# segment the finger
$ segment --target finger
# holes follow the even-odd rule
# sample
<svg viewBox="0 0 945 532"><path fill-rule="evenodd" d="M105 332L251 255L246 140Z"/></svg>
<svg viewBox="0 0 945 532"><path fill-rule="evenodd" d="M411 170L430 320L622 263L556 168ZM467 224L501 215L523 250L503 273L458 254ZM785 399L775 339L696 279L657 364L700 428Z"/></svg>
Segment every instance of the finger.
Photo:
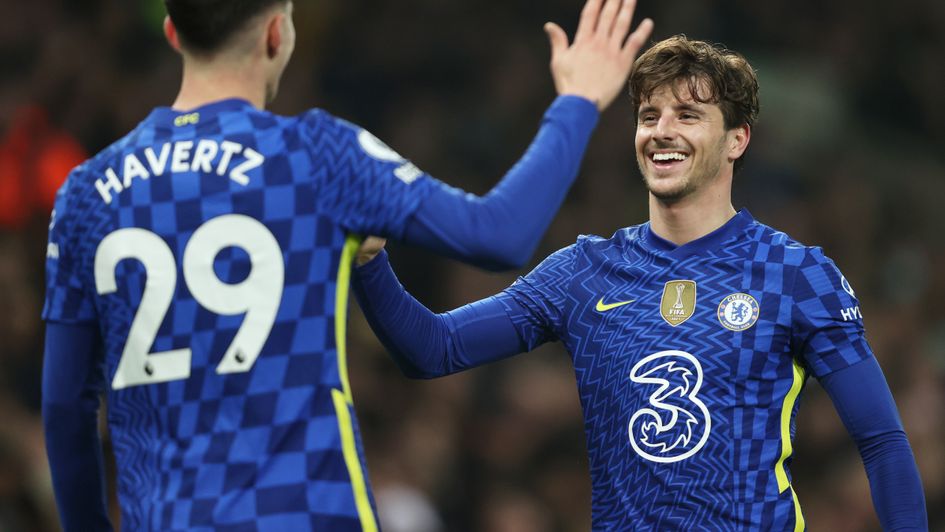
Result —
<svg viewBox="0 0 945 532"><path fill-rule="evenodd" d="M553 62L557 56L568 48L568 39L566 34L562 28L553 22L547 22L544 26L544 30L548 36L551 48L552 60Z"/></svg>
<svg viewBox="0 0 945 532"><path fill-rule="evenodd" d="M581 14L577 30L575 36L575 42L585 39L594 33L599 18L602 0L587 0Z"/></svg>
<svg viewBox="0 0 945 532"><path fill-rule="evenodd" d="M615 19L619 11L622 4L622 0L606 0L600 16L595 34L598 36L605 38L609 37L613 28Z"/></svg>
<svg viewBox="0 0 945 532"><path fill-rule="evenodd" d="M630 62L634 60L639 51L644 45L652 33L654 25L652 19L646 18L640 24L634 32L629 37L623 49L622 53L626 59Z"/></svg>
<svg viewBox="0 0 945 532"><path fill-rule="evenodd" d="M367 236L361 245L362 249L370 250L374 250L382 248L386 243L386 239L380 237L374 236Z"/></svg>
<svg viewBox="0 0 945 532"><path fill-rule="evenodd" d="M636 2L635 0L624 0L623 4L617 16L611 35L611 42L616 44L618 47L622 47L629 31Z"/></svg>

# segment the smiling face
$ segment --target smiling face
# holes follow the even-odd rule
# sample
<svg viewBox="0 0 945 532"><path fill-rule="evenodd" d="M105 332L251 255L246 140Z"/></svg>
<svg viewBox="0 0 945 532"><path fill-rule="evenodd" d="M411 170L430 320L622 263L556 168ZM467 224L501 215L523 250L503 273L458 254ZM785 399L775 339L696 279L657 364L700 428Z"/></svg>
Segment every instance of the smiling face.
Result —
<svg viewBox="0 0 945 532"><path fill-rule="evenodd" d="M678 80L674 86L666 85L656 88L646 100L641 101L637 114L635 145L638 164L650 193L659 200L672 203L694 195L723 179L731 180L734 162L747 148L749 130L747 125L727 130L721 109L717 104L698 101L692 97L687 80Z"/></svg>

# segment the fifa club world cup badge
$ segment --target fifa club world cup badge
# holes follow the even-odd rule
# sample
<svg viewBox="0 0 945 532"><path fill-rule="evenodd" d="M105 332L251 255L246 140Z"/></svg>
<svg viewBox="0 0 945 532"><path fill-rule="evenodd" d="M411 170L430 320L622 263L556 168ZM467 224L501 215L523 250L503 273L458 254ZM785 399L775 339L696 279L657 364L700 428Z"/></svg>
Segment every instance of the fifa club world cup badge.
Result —
<svg viewBox="0 0 945 532"><path fill-rule="evenodd" d="M696 304L696 282L689 280L673 280L665 284L660 307L661 315L665 321L674 327L686 321L693 315Z"/></svg>
<svg viewBox="0 0 945 532"><path fill-rule="evenodd" d="M753 326L756 322L760 314L760 308L758 303L751 295L743 293L736 293L730 295L723 299L718 308L718 318L721 324L728 329L736 332L745 330Z"/></svg>

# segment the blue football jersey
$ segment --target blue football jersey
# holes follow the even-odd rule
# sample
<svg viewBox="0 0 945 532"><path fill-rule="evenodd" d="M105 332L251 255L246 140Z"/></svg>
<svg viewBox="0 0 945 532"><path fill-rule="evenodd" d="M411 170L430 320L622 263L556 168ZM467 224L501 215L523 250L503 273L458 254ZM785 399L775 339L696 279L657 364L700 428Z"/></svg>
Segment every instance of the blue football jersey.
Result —
<svg viewBox="0 0 945 532"><path fill-rule="evenodd" d="M789 469L798 399L808 376L821 377L873 356L864 338L862 317L854 291L832 262L817 248L804 246L753 219L743 210L719 230L680 247L655 236L648 224L622 229L609 239L586 237L552 255L499 296L529 350L546 341L560 340L572 356L584 418L592 481L592 520L594 530L804 530L804 521Z"/></svg>
<svg viewBox="0 0 945 532"><path fill-rule="evenodd" d="M115 458L124 530L376 530L376 523L346 371L344 341L348 280L359 233L401 237L405 222L437 183L367 132L317 109L295 117L276 116L240 100L224 100L187 112L157 108L135 130L72 172L56 198L47 255L47 297L43 318L55 322L95 324L104 342L101 364Z"/></svg>

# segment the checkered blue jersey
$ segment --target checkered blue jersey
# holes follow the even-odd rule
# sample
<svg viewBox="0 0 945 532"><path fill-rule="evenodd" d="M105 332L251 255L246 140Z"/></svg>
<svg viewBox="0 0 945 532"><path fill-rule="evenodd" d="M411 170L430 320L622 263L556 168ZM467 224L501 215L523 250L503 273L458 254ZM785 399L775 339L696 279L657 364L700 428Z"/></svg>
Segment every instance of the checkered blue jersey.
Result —
<svg viewBox="0 0 945 532"><path fill-rule="evenodd" d="M131 133L70 174L56 201L48 248L46 320L70 324L96 324L104 343L100 383L107 391L108 419L116 461L124 530L368 530L376 528L347 378L343 338L350 261L358 244L348 233L379 234L400 238L406 221L436 182L362 130L317 109L296 117L278 117L239 100L224 100L187 113L158 108Z"/></svg>
<svg viewBox="0 0 945 532"><path fill-rule="evenodd" d="M807 247L758 222L744 210L718 230L702 238L678 247L655 236L648 224L622 229L611 238L585 237L547 258L540 266L499 295L519 335L529 349L547 341L560 340L572 356L584 418L592 482L593 530L804 530L804 522L798 499L791 486L790 462L798 398L809 374L819 378L873 356L866 341L858 302L850 285L819 248Z"/></svg>

